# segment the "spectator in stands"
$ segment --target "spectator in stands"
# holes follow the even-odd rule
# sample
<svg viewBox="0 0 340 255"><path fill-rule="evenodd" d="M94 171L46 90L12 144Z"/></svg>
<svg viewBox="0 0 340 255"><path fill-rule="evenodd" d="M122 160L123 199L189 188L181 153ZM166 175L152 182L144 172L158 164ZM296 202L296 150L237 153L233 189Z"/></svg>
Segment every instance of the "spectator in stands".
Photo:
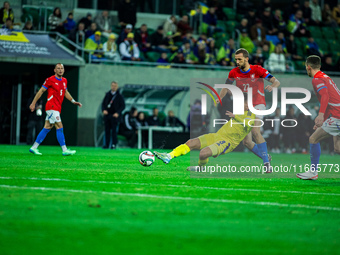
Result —
<svg viewBox="0 0 340 255"><path fill-rule="evenodd" d="M28 22L27 20L22 30L25 31L35 30L34 29L32 21L28 20Z"/></svg>
<svg viewBox="0 0 340 255"><path fill-rule="evenodd" d="M7 19L10 18L13 24L14 20L14 13L12 9L11 7L10 9L10 5L8 1L5 1L2 8L0 10L0 24L5 24Z"/></svg>
<svg viewBox="0 0 340 255"><path fill-rule="evenodd" d="M305 0L304 3L304 4L301 9L303 13L303 17L305 22L307 25L311 25L312 10L310 7L310 2L309 0Z"/></svg>
<svg viewBox="0 0 340 255"><path fill-rule="evenodd" d="M245 49L250 53L252 53L255 48L255 46L253 42L246 32L241 32L240 41L240 47Z"/></svg>
<svg viewBox="0 0 340 255"><path fill-rule="evenodd" d="M108 38L107 42L105 42L103 46L104 54L105 57L112 60L116 62L119 62L120 60L120 56L118 52L117 46L115 42L115 38L116 38L114 34L110 34L109 38Z"/></svg>
<svg viewBox="0 0 340 255"><path fill-rule="evenodd" d="M62 20L62 15L61 11L59 7L56 7L51 15L49 16L48 21L50 31L56 31L54 32L65 33L64 28Z"/></svg>
<svg viewBox="0 0 340 255"><path fill-rule="evenodd" d="M316 42L315 41L313 37L309 37L308 40L306 47L307 54L310 55L316 55L322 57L323 55L323 53Z"/></svg>
<svg viewBox="0 0 340 255"><path fill-rule="evenodd" d="M111 90L107 92L102 102L102 112L104 116L105 128L105 145L102 147L106 149L109 148L110 144L112 149L115 149L117 144L117 128L119 124L121 118L121 114L125 107L125 103L124 99L120 93L118 87L118 82L112 80L111 85ZM110 142L111 132L112 130L112 142Z"/></svg>
<svg viewBox="0 0 340 255"><path fill-rule="evenodd" d="M193 64L197 63L198 60L197 59L194 55L192 49L190 42L187 39L183 44L181 48L182 52L183 52L183 56L187 64Z"/></svg>
<svg viewBox="0 0 340 255"><path fill-rule="evenodd" d="M123 120L121 124L119 129L119 133L126 137L128 142L128 145L132 148L134 148L137 142L137 130L139 126L139 124L137 120L138 111L135 107L131 107L130 111L125 113L123 117Z"/></svg>
<svg viewBox="0 0 340 255"><path fill-rule="evenodd" d="M296 151L295 147L296 135L296 131L294 128L288 127L283 127L283 138L285 149L287 154L295 153ZM295 124L295 122L290 120L295 120L296 122L295 111L294 109L291 105L288 110L284 119L286 120L285 123L286 126L294 126Z"/></svg>
<svg viewBox="0 0 340 255"><path fill-rule="evenodd" d="M191 33L193 32L193 28L189 25L189 20L188 15L183 15L180 21L178 22L177 27L178 32L180 32L182 36L182 37L186 36L187 33Z"/></svg>
<svg viewBox="0 0 340 255"><path fill-rule="evenodd" d="M336 24L340 25L340 2L338 5L333 8L332 13L333 19L338 23Z"/></svg>
<svg viewBox="0 0 340 255"><path fill-rule="evenodd" d="M265 59L262 52L262 48L261 47L257 47L256 52L252 57L250 63L254 65L258 65L263 66L264 64Z"/></svg>
<svg viewBox="0 0 340 255"><path fill-rule="evenodd" d="M237 29L239 33L248 33L249 35L250 30L249 23L248 25L248 20L245 18L243 18L238 26L235 27L236 31Z"/></svg>
<svg viewBox="0 0 340 255"><path fill-rule="evenodd" d="M329 5L329 4L326 3L324 6L324 9L322 11L322 21L324 25L328 26L337 27L337 23L336 22L333 18L331 9Z"/></svg>
<svg viewBox="0 0 340 255"><path fill-rule="evenodd" d="M276 9L273 17L273 24L274 26L277 30L282 32L285 31L286 27L286 22L285 22L281 13L281 10L280 9Z"/></svg>
<svg viewBox="0 0 340 255"><path fill-rule="evenodd" d="M331 55L327 55L326 57L325 55L325 59L323 64L322 65L322 70L325 71L329 71L334 72L338 71L336 66L333 65L332 55L331 57Z"/></svg>
<svg viewBox="0 0 340 255"><path fill-rule="evenodd" d="M161 52L168 51L166 46L165 43L163 36L163 27L161 26L160 25L157 29L157 31L153 33L150 37L150 40L151 46L154 51Z"/></svg>
<svg viewBox="0 0 340 255"><path fill-rule="evenodd" d="M162 124L162 126L171 127L181 127L183 128L183 132L185 132L185 126L183 122L177 118L172 110L169 110L167 115Z"/></svg>
<svg viewBox="0 0 340 255"><path fill-rule="evenodd" d="M140 54L140 52L137 44L134 40L134 34L132 33L130 33L126 36L128 37L119 45L119 50L121 57L122 60L135 61L141 61Z"/></svg>
<svg viewBox="0 0 340 255"><path fill-rule="evenodd" d="M173 15L172 15L164 22L163 29L163 37L166 37L169 31L171 31L174 36L177 32L177 24L176 24L177 22L176 17Z"/></svg>
<svg viewBox="0 0 340 255"><path fill-rule="evenodd" d="M256 14L254 9L249 9L247 13L244 17L244 18L248 20L248 26L252 25L256 23L256 18L257 20ZM249 34L249 31L248 32Z"/></svg>
<svg viewBox="0 0 340 255"><path fill-rule="evenodd" d="M218 63L216 62L217 56L217 51L215 47L215 40L212 38L208 38L207 43L206 52L206 57L205 64L211 65L215 65Z"/></svg>
<svg viewBox="0 0 340 255"><path fill-rule="evenodd" d="M235 66L235 60L234 58L236 49L235 47L235 43L232 37L228 41L228 43L226 42L222 45L218 52L217 57L217 61L220 65L225 66Z"/></svg>
<svg viewBox="0 0 340 255"><path fill-rule="evenodd" d="M134 2L130 0L121 0L118 9L118 15L119 23L123 29L127 24L131 24L133 28L134 27L136 23L137 19L136 14L136 6Z"/></svg>
<svg viewBox="0 0 340 255"><path fill-rule="evenodd" d="M160 57L157 61L157 63L163 64L167 64L169 63L168 58L168 56L166 52L162 52Z"/></svg>
<svg viewBox="0 0 340 255"><path fill-rule="evenodd" d="M93 59L99 59L103 58L103 46L101 42L101 33L100 31L96 31L94 35L90 36L85 42L85 49L90 50L92 50L90 54L92 60Z"/></svg>
<svg viewBox="0 0 340 255"><path fill-rule="evenodd" d="M95 21L99 29L102 33L103 36L108 37L112 31L113 21L113 20L112 16L110 16L108 11L106 10L105 10L95 18Z"/></svg>
<svg viewBox="0 0 340 255"><path fill-rule="evenodd" d="M151 47L151 43L149 41L149 36L146 24L142 24L140 28L136 30L134 35L135 41L138 45L140 50L143 52L145 52L149 51Z"/></svg>
<svg viewBox="0 0 340 255"><path fill-rule="evenodd" d="M94 34L97 30L97 24L94 22L92 22L89 29L86 30L85 37L86 39L93 35L94 35Z"/></svg>
<svg viewBox="0 0 340 255"><path fill-rule="evenodd" d="M207 33L208 37L212 37L215 32L222 31L221 29L216 27L217 23L217 17L215 13L216 12L216 8L215 7L211 7L208 12L204 15L203 16L203 23L205 23L207 27Z"/></svg>
<svg viewBox="0 0 340 255"><path fill-rule="evenodd" d="M254 24L251 28L250 33L250 37L255 45L259 46L263 46L263 45L266 41L266 33L265 29L262 24L262 22L261 20L257 20L256 24Z"/></svg>
<svg viewBox="0 0 340 255"><path fill-rule="evenodd" d="M175 64L186 64L186 60L184 56L183 51L182 49L179 49L177 53L173 58L171 62Z"/></svg>
<svg viewBox="0 0 340 255"><path fill-rule="evenodd" d="M71 12L67 14L69 15L68 16L64 22L64 28L66 32L67 33L68 33L73 29L76 27L76 23L73 19L73 13Z"/></svg>
<svg viewBox="0 0 340 255"><path fill-rule="evenodd" d="M275 47L275 51L269 55L268 63L270 71L277 72L285 72L286 70L286 61L285 56L283 52L282 46L281 44L277 44Z"/></svg>
<svg viewBox="0 0 340 255"><path fill-rule="evenodd" d="M265 60L269 58L270 52L270 44L267 40L266 44L265 42L262 48L262 53L265 59Z"/></svg>
<svg viewBox="0 0 340 255"><path fill-rule="evenodd" d="M274 25L270 7L267 7L267 8L263 10L261 18L263 27L265 28L265 33L269 35L274 35L276 34L278 30Z"/></svg>
<svg viewBox="0 0 340 255"><path fill-rule="evenodd" d="M295 12L297 13L291 15L289 21L288 20L287 30L291 33L295 35L293 36L300 37L304 37L309 36L310 33L309 32L306 28L306 23L305 23L302 15L303 15L302 11L300 10L299 10Z"/></svg>
<svg viewBox="0 0 340 255"><path fill-rule="evenodd" d="M311 21L310 25L321 25L322 19L321 8L319 4L318 5L318 0L312 0L310 5L311 11L312 9L311 17Z"/></svg>
<svg viewBox="0 0 340 255"><path fill-rule="evenodd" d="M69 39L76 43L79 43L77 44L82 45L82 42L85 41L85 27L84 23L79 23L77 27L77 28L72 29L69 35Z"/></svg>
<svg viewBox="0 0 340 255"><path fill-rule="evenodd" d="M5 21L7 22L2 26L3 29L7 29L9 32L14 31L22 31L14 28L12 20L9 18Z"/></svg>
<svg viewBox="0 0 340 255"><path fill-rule="evenodd" d="M123 30L121 32L117 40L117 43L118 45L126 39L128 34L132 32L133 26L131 24L127 24Z"/></svg>
<svg viewBox="0 0 340 255"><path fill-rule="evenodd" d="M169 31L164 39L164 45L166 46L167 52L174 52L178 50L178 46L175 45L174 40L175 35L173 35L171 31Z"/></svg>
<svg viewBox="0 0 340 255"><path fill-rule="evenodd" d="M91 26L92 22L92 15L89 11L89 13L87 13L86 17L81 18L79 22L79 23L83 23L85 27L85 30L89 28Z"/></svg>
<svg viewBox="0 0 340 255"><path fill-rule="evenodd" d="M280 108L276 108L275 112L275 116L271 119L276 119L280 120L280 121L273 121L272 133L271 133L269 141L271 142L272 153L280 153L280 131L281 127L280 123L281 121L280 113Z"/></svg>
<svg viewBox="0 0 340 255"><path fill-rule="evenodd" d="M303 58L303 57L298 55L297 50L298 47L294 39L294 35L292 34L289 35L289 39L286 43L286 46L288 54L288 57L292 60L302 60Z"/></svg>
<svg viewBox="0 0 340 255"><path fill-rule="evenodd" d="M313 128L314 124L310 116L308 116L302 113L299 114L297 121L298 122L297 129L297 137L298 143L301 149L303 154L307 154L309 137L313 132Z"/></svg>
<svg viewBox="0 0 340 255"><path fill-rule="evenodd" d="M160 126L161 123L160 122L158 115L159 111L157 107L156 107L154 108L153 109L153 115L149 117L148 116L147 122L149 126Z"/></svg>
<svg viewBox="0 0 340 255"><path fill-rule="evenodd" d="M284 33L283 32L279 32L277 36L277 42L276 40L274 44L276 44L274 45L281 44L282 46L282 48L284 52L288 51L286 49L286 40L284 36Z"/></svg>
<svg viewBox="0 0 340 255"><path fill-rule="evenodd" d="M205 41L203 40L199 40L197 43L195 48L194 49L194 53L195 55L198 60L198 64L204 65L205 63L206 65L207 57L207 46Z"/></svg>

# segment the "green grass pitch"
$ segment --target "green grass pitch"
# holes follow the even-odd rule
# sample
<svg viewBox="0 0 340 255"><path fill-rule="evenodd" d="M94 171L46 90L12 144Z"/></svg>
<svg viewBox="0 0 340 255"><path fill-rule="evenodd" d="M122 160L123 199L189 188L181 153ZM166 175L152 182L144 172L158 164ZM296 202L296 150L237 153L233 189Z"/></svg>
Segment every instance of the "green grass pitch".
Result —
<svg viewBox="0 0 340 255"><path fill-rule="evenodd" d="M340 254L340 180L320 172L318 181L303 181L294 177L289 178L194 178L186 169L191 160L188 155L175 159L168 166L158 160L149 168L141 166L138 161L139 150L125 149L113 150L79 147L75 156L62 157L60 147L40 146L43 156L34 156L28 152L29 146L2 146L0 148L0 254L146 254ZM273 154L273 164L302 164L309 163L309 155L293 154L295 155ZM252 153L239 153L235 152L221 157L235 165L261 163ZM340 164L339 156L321 155L321 163L329 163Z"/></svg>

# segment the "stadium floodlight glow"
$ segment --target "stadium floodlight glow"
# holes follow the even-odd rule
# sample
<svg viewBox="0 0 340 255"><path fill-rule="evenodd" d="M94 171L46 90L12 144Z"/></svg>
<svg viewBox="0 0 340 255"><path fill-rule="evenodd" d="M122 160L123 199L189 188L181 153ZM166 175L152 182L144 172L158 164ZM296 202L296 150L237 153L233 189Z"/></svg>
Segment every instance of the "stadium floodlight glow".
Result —
<svg viewBox="0 0 340 255"><path fill-rule="evenodd" d="M312 114L302 105L308 102L311 98L311 93L309 90L302 88L290 87L286 87L281 89L281 115L286 115L286 111L287 105L291 104L296 106L303 114L309 116ZM225 88L229 90L233 97L233 114L240 115L244 115L244 96L242 90L236 86L228 84L215 84L214 89L220 89ZM273 88L272 93L272 105L270 109L266 110L259 110L255 109L253 105L253 101L252 97L248 97L248 104L249 110L253 113L257 115L261 115L265 116L270 115L276 111L278 103L278 88ZM201 112L202 116L207 114L207 98L205 94L201 94L201 99L202 105ZM294 98L294 99L287 98L287 93L300 93L305 95L306 97L298 99ZM250 86L247 93L252 94L252 89Z"/></svg>

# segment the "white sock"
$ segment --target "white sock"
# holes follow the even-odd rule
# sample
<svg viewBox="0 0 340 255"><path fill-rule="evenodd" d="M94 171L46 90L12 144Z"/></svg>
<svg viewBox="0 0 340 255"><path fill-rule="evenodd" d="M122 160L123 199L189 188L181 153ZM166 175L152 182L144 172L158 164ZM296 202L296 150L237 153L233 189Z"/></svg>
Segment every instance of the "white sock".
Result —
<svg viewBox="0 0 340 255"><path fill-rule="evenodd" d="M61 146L63 152L65 152L67 149L66 145L62 145L64 146Z"/></svg>
<svg viewBox="0 0 340 255"><path fill-rule="evenodd" d="M33 146L30 148L34 149L37 149L40 144L36 142L34 142Z"/></svg>

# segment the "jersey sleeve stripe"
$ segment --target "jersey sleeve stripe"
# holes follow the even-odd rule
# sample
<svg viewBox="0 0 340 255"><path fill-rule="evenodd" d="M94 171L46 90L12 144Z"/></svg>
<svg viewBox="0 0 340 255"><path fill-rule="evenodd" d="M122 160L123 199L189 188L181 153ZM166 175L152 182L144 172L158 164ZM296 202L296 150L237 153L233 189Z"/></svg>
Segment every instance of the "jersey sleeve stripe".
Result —
<svg viewBox="0 0 340 255"><path fill-rule="evenodd" d="M329 104L329 105L338 107L339 105L340 107L340 104L327 103Z"/></svg>
<svg viewBox="0 0 340 255"><path fill-rule="evenodd" d="M316 91L319 92L321 89L326 88L327 90L327 87L325 86L320 88Z"/></svg>
<svg viewBox="0 0 340 255"><path fill-rule="evenodd" d="M270 76L272 75L270 74L269 72L265 78L266 79Z"/></svg>
<svg viewBox="0 0 340 255"><path fill-rule="evenodd" d="M318 88L326 84L322 83L321 83L316 86Z"/></svg>
<svg viewBox="0 0 340 255"><path fill-rule="evenodd" d="M48 88L43 85L42 86L43 88L48 89Z"/></svg>

